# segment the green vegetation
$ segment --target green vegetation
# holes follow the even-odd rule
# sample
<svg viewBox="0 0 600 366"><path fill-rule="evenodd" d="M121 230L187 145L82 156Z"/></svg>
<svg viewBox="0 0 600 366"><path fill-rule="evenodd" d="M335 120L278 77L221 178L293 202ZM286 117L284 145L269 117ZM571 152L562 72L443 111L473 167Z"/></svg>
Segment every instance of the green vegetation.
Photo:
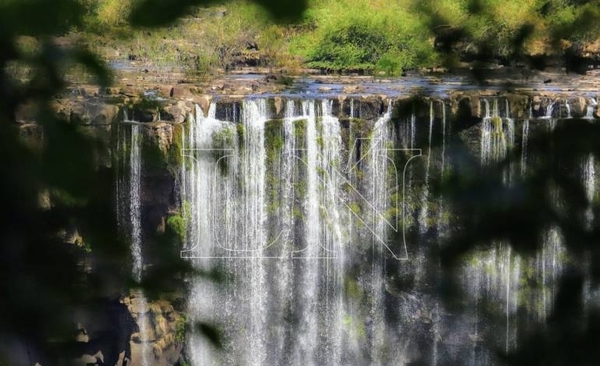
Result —
<svg viewBox="0 0 600 366"><path fill-rule="evenodd" d="M185 338L187 330L187 321L185 316L183 316L178 319L177 318L175 333L175 342L178 344L182 344L185 342Z"/></svg>
<svg viewBox="0 0 600 366"><path fill-rule="evenodd" d="M183 245L185 243L186 235L186 229L190 221L191 215L191 206L188 201L184 200L181 204L181 211L171 214L167 219L166 223L166 227L167 231L175 237L179 245Z"/></svg>
<svg viewBox="0 0 600 366"><path fill-rule="evenodd" d="M170 216L167 220L166 225L167 225L167 229L176 234L183 244L185 239L186 227L186 220L181 214L175 214Z"/></svg>
<svg viewBox="0 0 600 366"><path fill-rule="evenodd" d="M245 129L243 124L239 123L235 125L237 126L236 127L237 135L239 146L243 146L244 141L244 137Z"/></svg>
<svg viewBox="0 0 600 366"><path fill-rule="evenodd" d="M234 141L234 129L228 126L222 128L214 133L212 137L213 143L213 149L228 149L233 147Z"/></svg>
<svg viewBox="0 0 600 366"><path fill-rule="evenodd" d="M177 124L173 126L173 134L172 143L169 149L169 159L170 163L175 170L180 168L184 162L183 155L183 135L185 132L185 128L183 124ZM176 170L171 171L175 174Z"/></svg>
<svg viewBox="0 0 600 366"><path fill-rule="evenodd" d="M502 119L500 118L501 117L495 116L491 119L494 129L493 133L495 134L502 135L503 131L502 123Z"/></svg>
<svg viewBox="0 0 600 366"><path fill-rule="evenodd" d="M280 165L279 167L281 153L284 143L282 131L283 131L283 120L279 119L265 121L264 140L266 156L266 189L269 193L267 196L267 211L270 215L276 213L281 205L280 188L280 183L279 179L280 173Z"/></svg>
<svg viewBox="0 0 600 366"><path fill-rule="evenodd" d="M213 143L212 148L214 149L212 154L217 162L221 172L225 175L228 171L228 159L224 158L226 156L230 154L229 150L233 150L234 146L235 129L231 126L225 126L219 130L214 132L212 138Z"/></svg>
<svg viewBox="0 0 600 366"><path fill-rule="evenodd" d="M295 120L293 125L294 127L294 134L296 141L296 146L300 149L305 148L306 144L305 138L306 138L307 125L308 121L303 119L301 120Z"/></svg>
<svg viewBox="0 0 600 366"><path fill-rule="evenodd" d="M151 170L155 169L159 169L168 168L169 159L168 151L163 151L160 146L157 140L159 138L157 136L147 137L145 136L141 139L143 140L142 147L142 154L143 168Z"/></svg>
<svg viewBox="0 0 600 366"><path fill-rule="evenodd" d="M507 2L499 0L401 0L392 2L379 0L309 0L307 10L296 24L280 24L272 22L267 11L250 1L236 0L220 5L192 8L181 19L165 28L148 30L132 28L128 21L131 11L136 8L136 0L78 0L86 10L82 25L73 28L73 32L84 37L76 37L107 58L126 58L147 62L176 64L190 77L201 77L240 66L258 66L282 68L293 74L307 67L334 72L353 72L397 76L407 69L436 67L440 65L453 66L459 60L473 61L484 58L504 62L521 60L523 56L541 56L562 55L566 50L579 45L597 43L600 33L600 2L568 0L518 0ZM26 49L34 49L36 45L25 42Z"/></svg>
<svg viewBox="0 0 600 366"><path fill-rule="evenodd" d="M367 73L380 72L393 75L398 74L404 69L428 65L435 62L433 43L429 36L424 23L420 22L417 14L410 12L411 6L410 1L389 2L362 0L361 1L315 2L307 13L307 23L313 24L314 30L302 36L308 39L304 44L298 45L297 51L308 61L307 66L336 71ZM304 42L301 38L298 43Z"/></svg>
<svg viewBox="0 0 600 366"><path fill-rule="evenodd" d="M50 194L50 201L54 206L58 206L75 207L84 206L87 204L87 200L83 198L77 197L72 195L69 191L60 189L54 189L49 192Z"/></svg>

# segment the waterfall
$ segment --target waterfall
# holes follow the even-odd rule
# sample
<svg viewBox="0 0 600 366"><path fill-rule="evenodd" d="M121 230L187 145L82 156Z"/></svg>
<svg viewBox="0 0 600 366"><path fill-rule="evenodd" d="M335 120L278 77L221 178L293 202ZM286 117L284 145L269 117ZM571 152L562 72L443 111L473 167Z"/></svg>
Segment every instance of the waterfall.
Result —
<svg viewBox="0 0 600 366"><path fill-rule="evenodd" d="M589 154L584 160L581 169L581 174L588 203L588 207L584 214L584 221L587 228L591 229L593 225L594 216L592 208L592 204L595 198L595 180L596 176L595 171L595 160L593 155Z"/></svg>
<svg viewBox="0 0 600 366"><path fill-rule="evenodd" d="M506 140L504 149L505 151L502 155L506 156L510 150L514 147L515 143L515 124L513 119L507 116L505 121L506 131ZM506 166L503 173L504 175L503 179L505 184L511 184L512 177L515 173L514 171L517 166L512 160L507 168Z"/></svg>
<svg viewBox="0 0 600 366"><path fill-rule="evenodd" d="M520 286L519 281L521 274L521 259L512 253L511 248L508 243L496 242L490 250L473 253L465 267L465 276L463 280L474 302L475 319L474 330L476 334L480 334L478 309L479 303L496 304L493 306L501 306L504 313L504 334L502 338L502 347L508 352L517 346L517 328L512 324L516 322L516 316L518 309L518 295ZM474 365L481 363L476 354Z"/></svg>
<svg viewBox="0 0 600 366"><path fill-rule="evenodd" d="M216 113L217 101L211 104L206 117L198 107L189 119L184 136L184 152L188 158L182 167L182 200L188 209L185 256L202 272L217 269L229 274L221 285L199 278L190 279L189 320L214 324L223 331L223 352L217 352L201 334L192 334L187 341L186 353L192 366L217 365L278 365L303 366L382 365L420 363L437 365L454 358L473 365L490 365L494 356L481 345L483 337L493 331L495 347L509 352L517 347L524 322L539 323L550 313L565 252L560 231L550 226L541 237L542 249L532 258L522 258L505 241L497 240L465 260L461 271L463 287L471 297L465 314L451 314L431 293L442 273L440 264L427 268L424 247L434 248L447 231L450 209L442 196L433 199L429 190L453 161L445 155L453 147L445 103L435 119L436 101L430 101L428 119L415 103L408 118L391 123L393 101L387 101L387 111L368 121L355 118L354 102L351 98L349 118L334 118L334 110L348 108L348 104L326 99L292 98L275 108L271 99L255 97L237 101ZM490 97L481 99L480 163L486 167L503 159L516 144L521 142L520 171L517 163L506 171L505 185L516 183L516 176L536 167L527 154L531 120L513 120L507 98ZM391 196L405 198L409 236L419 237L418 245L409 248L409 260L398 262L388 254L399 248L399 236L390 229L391 217L399 214ZM427 161L416 169L406 166L408 192L400 192L391 178L398 159L391 155L397 147L411 149L427 148ZM589 200L595 196L594 158L590 155L580 165ZM487 322L481 309L488 306L500 313L497 321ZM415 352L413 330L427 335ZM421 235L436 224L436 235ZM411 183L413 177L423 181L422 187ZM405 279L414 286L402 289Z"/></svg>
<svg viewBox="0 0 600 366"><path fill-rule="evenodd" d="M415 148L416 128L416 115L413 110L413 113L411 114L410 125L410 142L409 147L412 148L410 149Z"/></svg>
<svg viewBox="0 0 600 366"><path fill-rule="evenodd" d="M441 101L442 113L442 149L441 153L440 176L439 180L443 181L445 179L446 161L446 122L446 106L444 102L445 101ZM437 225L438 236L443 236L447 223L444 217L445 208L443 195L440 192L440 196L438 202L438 217L436 227Z"/></svg>
<svg viewBox="0 0 600 366"><path fill-rule="evenodd" d="M212 153L212 134L220 128L220 123L214 118L215 108L212 104L209 110L209 116L205 117L201 109L197 107L187 128L184 149L184 154L190 158L184 163L183 180L184 201L189 205L191 213L189 220L187 237L190 257L198 257L193 261L198 270L209 271L212 267L209 259L216 245L213 234L218 228L210 226L215 223L211 217L217 209L213 207L215 203L211 183L216 180L215 159ZM188 310L190 322L194 323L202 321L214 321L221 309L216 309L210 298L213 295L216 299L220 295L212 284L202 278L194 278L188 301ZM216 355L208 341L199 335L193 333L188 343L188 352L191 362L195 365L207 365L215 362ZM230 310L225 306L225 311Z"/></svg>
<svg viewBox="0 0 600 366"><path fill-rule="evenodd" d="M343 350L343 335L347 332L343 323L345 311L344 296L342 288L344 282L345 260L344 250L347 246L348 231L342 224L346 218L340 198L345 199L340 188L343 182L335 167L342 162L341 152L342 146L341 131L338 119L331 115L332 101L322 100L321 160L320 165L322 191L320 201L323 202L322 215L325 225L322 231L322 251L327 257L324 264L326 276L325 295L326 302L322 311L325 315L322 324L327 324L326 331L322 333L322 343L326 345L321 358L325 364L334 365L342 364Z"/></svg>
<svg viewBox="0 0 600 366"><path fill-rule="evenodd" d="M221 267L233 276L224 290L201 280L194 281L188 309L193 321L208 321L222 327L226 341L223 354L216 354L200 334L194 334L188 342L187 348L193 365L233 364L261 365L276 364L341 365L343 358L358 357L359 342L355 341L346 319L353 314L353 310L344 308L344 248L349 238L346 214L343 209L344 193L339 169L341 165L342 135L339 120L331 115L331 101L303 100L298 111L294 100L286 102L283 120L270 119L266 98L242 101L241 123L234 127L231 122L216 120L211 112L207 118L198 110L189 127L186 150L193 156L184 169L184 199L190 203L192 214L190 226L188 249L183 252L201 269L209 269L213 266ZM215 144L236 131L238 135L232 142L226 170L215 168ZM290 312L303 321L290 328L284 325L289 322Z"/></svg>
<svg viewBox="0 0 600 366"><path fill-rule="evenodd" d="M419 218L418 221L419 225L419 229L421 233L425 233L427 230L429 225L427 223L428 208L429 190L429 175L431 162L432 142L432 135L434 119L434 114L433 101L430 101L429 108L429 119L428 142L428 149L426 166L424 182L423 189L421 197Z"/></svg>
<svg viewBox="0 0 600 366"><path fill-rule="evenodd" d="M594 108L598 105L598 101L597 100L593 98L589 98L590 103L586 108L586 114L584 118L589 119L594 119Z"/></svg>
<svg viewBox="0 0 600 366"><path fill-rule="evenodd" d="M571 111L571 107L569 103L569 99L565 100L565 107L567 111L567 117L565 118L571 119L572 117Z"/></svg>
<svg viewBox="0 0 600 366"><path fill-rule="evenodd" d="M553 117L553 109L556 102L557 101L553 101L547 105L546 110L545 116L542 118L549 118L549 119Z"/></svg>
<svg viewBox="0 0 600 366"><path fill-rule="evenodd" d="M127 207L121 202L117 203L118 215L120 223L123 227L128 229L128 235L130 242L130 249L133 262L132 265L132 278L139 284L143 278L142 228L141 211L142 154L141 156L141 148L142 136L140 132L140 125L133 121L129 121L125 115L125 121L130 122L129 157L126 165L129 169L127 173L128 177L128 186L118 187L122 184L117 184L117 198L121 201L124 197L127 203ZM131 293L133 301L137 302L137 322L139 329L139 354L141 358L140 365L147 366L151 364L149 359L151 350L148 344L149 314L149 309L146 298L142 290L137 290ZM121 153L126 151L126 146L120 146ZM128 212L128 217L126 217L126 212Z"/></svg>
<svg viewBox="0 0 600 366"><path fill-rule="evenodd" d="M300 309L300 318L305 320L298 331L298 343L294 360L294 364L302 364L310 366L317 365L315 357L317 350L317 322L318 310L316 306L306 306L317 303L318 291L319 268L317 259L319 255L320 238L319 197L317 176L318 156L316 117L316 107L314 101L302 101L303 116L307 116L306 122L306 148L307 190L305 200L305 214L306 222L304 235L305 245L301 250L303 256L308 258L300 264L302 268L300 300L303 305Z"/></svg>
<svg viewBox="0 0 600 366"><path fill-rule="evenodd" d="M527 149L529 130L529 119L525 119L523 123L522 131L521 146L521 175L525 175L527 168Z"/></svg>
<svg viewBox="0 0 600 366"><path fill-rule="evenodd" d="M374 210L370 219L372 227L372 258L370 277L370 294L371 298L370 311L371 328L370 357L369 364L373 366L386 364L383 350L386 346L388 331L385 318L384 302L385 288L385 259L387 243L380 243L381 238L386 238L388 228L385 220L378 213L385 212L389 204L389 176L388 170L389 158L387 149L391 134L389 122L391 115L392 102L388 102L388 111L375 122L372 134L369 160L366 169L371 177L369 188L371 199ZM414 127L415 120L411 118L411 144L414 143Z"/></svg>
<svg viewBox="0 0 600 366"><path fill-rule="evenodd" d="M539 252L536 258L537 265L533 265L537 270L541 287L540 297L532 299L537 305L536 307L538 320L542 322L546 320L552 310L558 284L557 279L562 270L562 262L565 252L562 235L557 227L549 227L543 235L543 243L541 252Z"/></svg>
<svg viewBox="0 0 600 366"><path fill-rule="evenodd" d="M439 341L441 337L440 332L440 327L438 323L442 307L439 302L439 300L436 300L433 317L434 316L438 319L434 319L433 335L432 333L433 340L432 353L433 351L431 366L437 366L439 357ZM438 248L441 247L441 239L446 233L447 223L444 217L445 210L444 203L444 198L441 192L438 201L438 215L437 222ZM440 172L440 180L443 181L445 172L446 137L446 104L441 100L442 114L442 146ZM442 273L441 262L441 258L439 258L437 266L437 277L441 279Z"/></svg>
<svg viewBox="0 0 600 366"><path fill-rule="evenodd" d="M130 204L131 242L131 249L133 260L132 276L139 283L142 279L143 265L141 241L141 210L140 205L141 169L141 152L140 143L141 137L139 132L140 126L134 123L131 127L131 142L130 165Z"/></svg>
<svg viewBox="0 0 600 366"><path fill-rule="evenodd" d="M512 145L514 141L514 123L512 119L506 117L506 122L508 137L508 142L505 134L503 119L498 114L498 100L494 99L491 114L489 108L489 100L483 99L486 112L482 122L481 133L481 163L485 166L491 163L499 161L506 157L508 147Z"/></svg>

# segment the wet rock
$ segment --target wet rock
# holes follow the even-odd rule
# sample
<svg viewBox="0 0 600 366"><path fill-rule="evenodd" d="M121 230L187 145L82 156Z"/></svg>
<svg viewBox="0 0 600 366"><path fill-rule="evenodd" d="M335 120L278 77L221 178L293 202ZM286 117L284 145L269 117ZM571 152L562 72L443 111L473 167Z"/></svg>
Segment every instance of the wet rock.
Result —
<svg viewBox="0 0 600 366"><path fill-rule="evenodd" d="M377 120L380 116L385 110L383 105L383 101L377 97L368 97L360 99L359 108L359 113L358 118L369 120Z"/></svg>
<svg viewBox="0 0 600 366"><path fill-rule="evenodd" d="M206 96L197 96L192 99L192 101L200 106L204 114L204 115L208 115L209 108L212 100L212 97L208 96L204 95ZM191 105L189 111L192 111L194 107L192 106ZM186 106L187 108L187 104L185 104Z"/></svg>
<svg viewBox="0 0 600 366"><path fill-rule="evenodd" d="M149 308L148 307L144 305L144 299L141 298L136 296L137 297L131 297L130 300L127 305L128 310L134 315L138 316L141 314L147 314L149 310Z"/></svg>
<svg viewBox="0 0 600 366"><path fill-rule="evenodd" d="M238 95L245 95L249 94L253 92L253 90L251 87L245 86L241 86L243 87L236 88L234 93Z"/></svg>
<svg viewBox="0 0 600 366"><path fill-rule="evenodd" d="M19 126L19 135L23 142L29 147L35 150L41 149L43 144L43 131L42 127L37 124L33 123L27 123Z"/></svg>
<svg viewBox="0 0 600 366"><path fill-rule="evenodd" d="M139 332L137 333L132 334L131 339L131 341L138 344L142 343L142 336Z"/></svg>
<svg viewBox="0 0 600 366"><path fill-rule="evenodd" d="M222 99L217 102L215 114L217 119L225 121L235 122L239 122L241 118L242 113L239 101L234 99Z"/></svg>
<svg viewBox="0 0 600 366"><path fill-rule="evenodd" d="M96 111L95 115L92 120L92 124L110 124L114 122L117 118L119 112L119 108L114 105L100 105Z"/></svg>
<svg viewBox="0 0 600 366"><path fill-rule="evenodd" d="M544 115L545 111L542 108L542 101L541 97L536 95L532 99L531 106L532 116L536 117L540 117Z"/></svg>
<svg viewBox="0 0 600 366"><path fill-rule="evenodd" d="M63 112L69 111L69 119L71 123L83 125L107 125L116 121L119 113L119 108L115 105L102 103L101 101L94 101L90 102L82 101L78 101L71 103L63 109Z"/></svg>
<svg viewBox="0 0 600 366"><path fill-rule="evenodd" d="M274 99L273 97L274 117L275 118L282 118L282 116L284 105L284 98L280 97L275 97Z"/></svg>
<svg viewBox="0 0 600 366"><path fill-rule="evenodd" d="M171 85L159 85L158 87L158 91L159 95L166 98L174 96L173 95L173 86Z"/></svg>
<svg viewBox="0 0 600 366"><path fill-rule="evenodd" d="M152 346L152 348L154 356L158 359L159 358L162 356L163 352L162 348L156 344Z"/></svg>
<svg viewBox="0 0 600 366"><path fill-rule="evenodd" d="M512 118L525 118L529 117L529 110L528 112L529 104L529 98L527 95L517 94L509 94L505 97L509 103L508 107L509 107L508 115Z"/></svg>
<svg viewBox="0 0 600 366"><path fill-rule="evenodd" d="M347 94L356 93L360 93L362 90L363 89L359 86L357 85L353 85L351 86L347 86L343 87L342 92Z"/></svg>
<svg viewBox="0 0 600 366"><path fill-rule="evenodd" d="M89 85L83 85L85 86L81 86L76 89L74 89L74 93L78 94L77 95L90 97L94 96L98 96L100 91L98 87Z"/></svg>
<svg viewBox="0 0 600 366"><path fill-rule="evenodd" d="M173 125L163 122L154 122L156 123L149 124L145 130L148 138L148 143L159 148L161 152L165 154L167 153L172 143L173 137Z"/></svg>
<svg viewBox="0 0 600 366"><path fill-rule="evenodd" d="M24 124L29 123L34 123L37 118L37 109L35 104L31 103L27 103L18 106L15 115L16 122Z"/></svg>
<svg viewBox="0 0 600 366"><path fill-rule="evenodd" d="M117 95L121 93L121 89L118 87L108 87L104 89L104 94L109 95Z"/></svg>
<svg viewBox="0 0 600 366"><path fill-rule="evenodd" d="M166 121L170 121L176 123L181 123L185 122L188 111L184 103L179 101L176 105L170 105L166 106L161 114L161 120Z"/></svg>
<svg viewBox="0 0 600 366"><path fill-rule="evenodd" d="M586 99L582 97L576 97L569 100L571 111L572 116L576 118L580 118L585 116L587 112L587 108Z"/></svg>
<svg viewBox="0 0 600 366"><path fill-rule="evenodd" d="M138 97L142 95L144 90L142 87L131 85L127 85L122 88L121 87L120 94L122 94L131 97Z"/></svg>
<svg viewBox="0 0 600 366"><path fill-rule="evenodd" d="M136 316L137 325L139 330L145 328L145 333L143 334L138 331L131 336L131 341L137 346L132 348L132 353L133 359L140 359L141 353L145 348L154 358L153 365L173 365L181 356L182 346L178 341L180 335L176 334L181 328L181 324L184 320L180 314L174 311L170 302L162 300L148 302L147 311L143 317ZM135 307L130 300L129 310L135 314ZM141 321L145 321L145 327L140 326ZM143 343L147 347L142 347Z"/></svg>
<svg viewBox="0 0 600 366"><path fill-rule="evenodd" d="M191 90L192 87L188 85L175 85L171 90L169 95L174 98L182 98L191 97L194 95Z"/></svg>

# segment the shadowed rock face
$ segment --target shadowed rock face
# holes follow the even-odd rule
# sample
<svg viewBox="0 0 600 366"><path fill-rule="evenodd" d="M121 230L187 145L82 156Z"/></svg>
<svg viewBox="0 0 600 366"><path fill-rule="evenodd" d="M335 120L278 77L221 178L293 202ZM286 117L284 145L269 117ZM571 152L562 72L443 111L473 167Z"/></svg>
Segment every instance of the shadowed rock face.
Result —
<svg viewBox="0 0 600 366"><path fill-rule="evenodd" d="M61 362L72 363L78 365L123 365L123 357L131 358L132 354L130 340L132 336L138 329L134 318L128 308L120 300L99 300L95 308L73 313L73 342L60 345L52 344L53 348L58 353L48 353L45 347L46 341L25 336L19 339L3 340L0 350L9 357L9 364L14 366L48 365L57 364Z"/></svg>
<svg viewBox="0 0 600 366"><path fill-rule="evenodd" d="M123 357L131 360L131 348L130 341L132 334L139 329L132 315L124 304L117 300L111 300L94 312L87 312L79 314L75 316L78 325L77 336L84 341L87 337L87 342L76 342L73 350L75 358L80 360L81 364L88 364L90 357L96 359L98 364L114 365L115 364L122 364Z"/></svg>

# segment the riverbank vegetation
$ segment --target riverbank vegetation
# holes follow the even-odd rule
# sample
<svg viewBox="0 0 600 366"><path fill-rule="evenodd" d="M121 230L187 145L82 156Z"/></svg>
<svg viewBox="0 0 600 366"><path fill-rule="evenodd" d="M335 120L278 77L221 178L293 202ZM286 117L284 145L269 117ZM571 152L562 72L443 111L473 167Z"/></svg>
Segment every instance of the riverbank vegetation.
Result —
<svg viewBox="0 0 600 366"><path fill-rule="evenodd" d="M108 60L134 60L180 67L192 75L205 75L244 66L255 66L286 70L292 74L310 68L333 72L397 75L408 69L462 66L461 62L480 62L509 65L523 62L538 69L558 60L563 63L571 57L582 57L587 64L600 62L600 2L596 0L439 0L401 0L393 1L371 0L310 0L302 17L295 23L278 24L271 20L268 13L254 2L237 0L221 5L194 8L181 19L167 27L158 29L132 29L129 24L129 15L137 0L79 0L86 6L85 24L72 32L89 43Z"/></svg>

